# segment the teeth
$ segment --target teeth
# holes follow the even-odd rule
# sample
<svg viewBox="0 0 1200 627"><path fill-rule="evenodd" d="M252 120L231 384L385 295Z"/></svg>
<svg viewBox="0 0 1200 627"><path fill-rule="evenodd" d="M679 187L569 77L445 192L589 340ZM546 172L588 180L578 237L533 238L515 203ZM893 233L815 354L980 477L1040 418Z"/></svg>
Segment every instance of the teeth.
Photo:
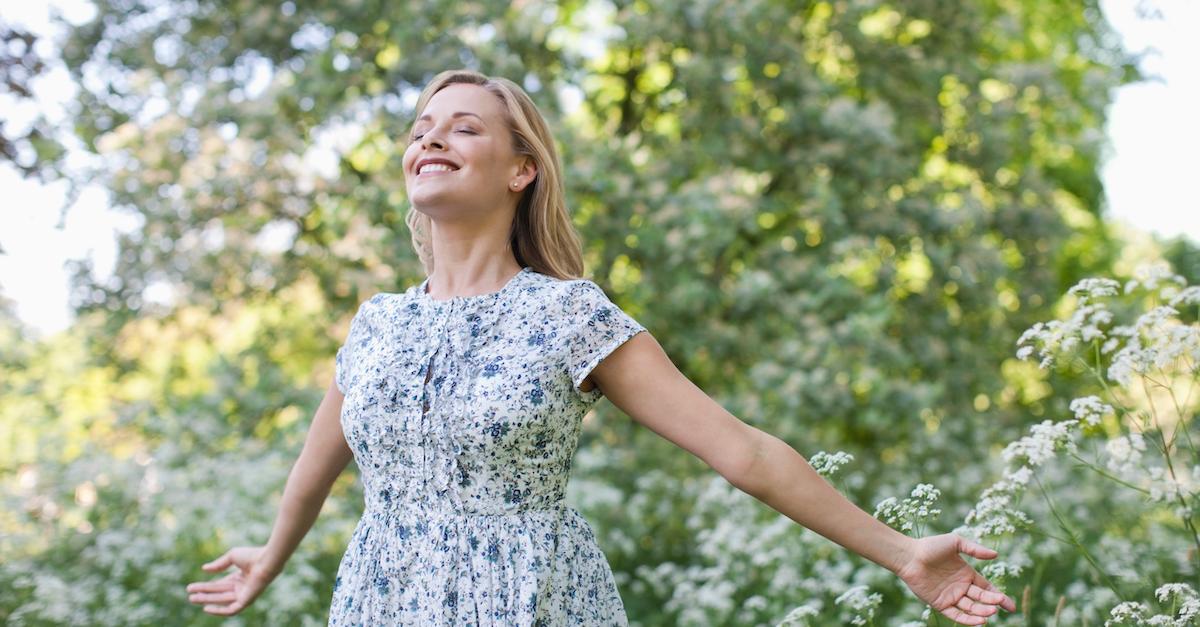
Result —
<svg viewBox="0 0 1200 627"><path fill-rule="evenodd" d="M418 174L420 174L431 171L452 171L455 169L446 164L434 163L436 164L424 164L419 170Z"/></svg>

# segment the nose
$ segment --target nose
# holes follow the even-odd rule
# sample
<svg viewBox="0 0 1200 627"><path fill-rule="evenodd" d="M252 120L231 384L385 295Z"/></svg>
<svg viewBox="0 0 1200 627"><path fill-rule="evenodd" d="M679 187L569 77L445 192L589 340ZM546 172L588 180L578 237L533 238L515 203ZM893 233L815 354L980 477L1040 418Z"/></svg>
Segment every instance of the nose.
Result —
<svg viewBox="0 0 1200 627"><path fill-rule="evenodd" d="M421 139L422 148L428 148L432 146L435 146L440 149L444 149L445 147L444 141L437 135L435 135L431 129L430 131L425 133Z"/></svg>

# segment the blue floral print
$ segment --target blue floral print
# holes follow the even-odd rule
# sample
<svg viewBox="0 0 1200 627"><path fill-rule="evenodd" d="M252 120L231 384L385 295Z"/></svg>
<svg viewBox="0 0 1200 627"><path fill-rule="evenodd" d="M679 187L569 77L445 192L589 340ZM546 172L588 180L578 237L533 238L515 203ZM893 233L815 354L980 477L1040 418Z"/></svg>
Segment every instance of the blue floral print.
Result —
<svg viewBox="0 0 1200 627"><path fill-rule="evenodd" d="M608 563L584 517L563 501L583 415L603 394L597 387L581 392L579 385L602 359L645 327L616 306L594 282L584 279L560 280L524 267L496 292L434 301L426 292L428 279L402 293L379 293L361 304L336 359L335 381L344 398L340 421L363 481L365 508L337 571L328 625L486 625L490 626L627 625L627 618Z"/></svg>

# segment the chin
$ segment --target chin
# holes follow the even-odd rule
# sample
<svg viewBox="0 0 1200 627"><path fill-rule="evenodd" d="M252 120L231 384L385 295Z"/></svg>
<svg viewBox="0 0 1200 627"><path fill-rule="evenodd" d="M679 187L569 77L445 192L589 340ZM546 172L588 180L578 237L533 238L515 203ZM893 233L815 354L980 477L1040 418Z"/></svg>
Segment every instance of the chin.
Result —
<svg viewBox="0 0 1200 627"><path fill-rule="evenodd" d="M409 197L410 205L419 212L427 215L432 218L439 219L452 218L462 214L461 203L448 195L444 194L424 195L419 194Z"/></svg>

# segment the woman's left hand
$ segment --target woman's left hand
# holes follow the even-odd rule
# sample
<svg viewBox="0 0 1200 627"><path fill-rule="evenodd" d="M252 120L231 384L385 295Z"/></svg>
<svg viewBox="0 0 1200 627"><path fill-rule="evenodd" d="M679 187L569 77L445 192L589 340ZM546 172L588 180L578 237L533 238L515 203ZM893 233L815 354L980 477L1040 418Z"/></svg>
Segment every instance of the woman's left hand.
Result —
<svg viewBox="0 0 1200 627"><path fill-rule="evenodd" d="M920 599L945 616L962 625L985 625L988 617L998 612L997 606L1011 612L1016 611L1016 604L962 559L959 554L964 553L980 559L993 559L998 555L996 551L952 533L916 539L912 556L896 573Z"/></svg>

